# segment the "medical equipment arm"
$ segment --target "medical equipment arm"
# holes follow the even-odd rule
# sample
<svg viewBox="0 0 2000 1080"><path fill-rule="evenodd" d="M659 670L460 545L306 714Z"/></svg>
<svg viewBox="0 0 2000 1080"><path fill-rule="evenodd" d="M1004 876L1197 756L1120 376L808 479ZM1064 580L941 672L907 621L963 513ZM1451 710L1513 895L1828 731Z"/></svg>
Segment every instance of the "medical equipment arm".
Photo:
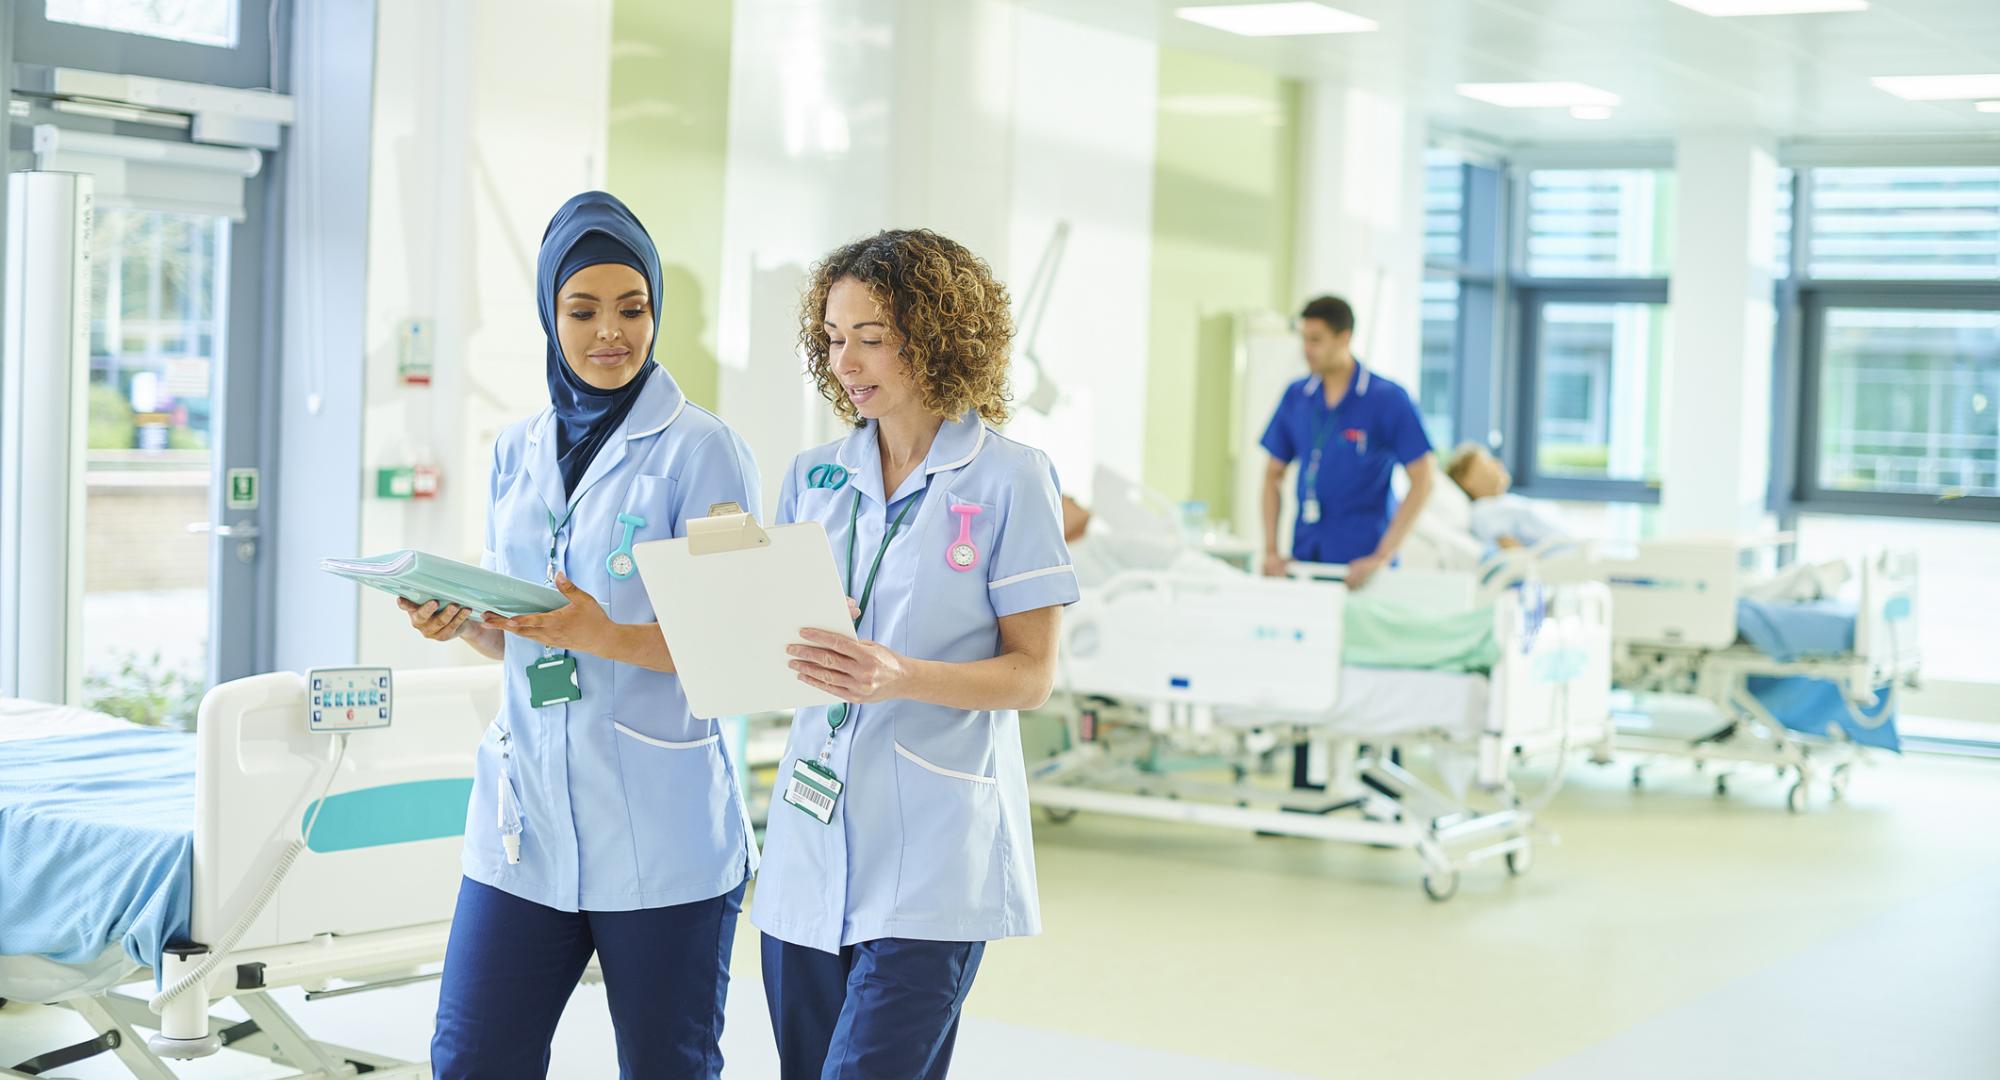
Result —
<svg viewBox="0 0 2000 1080"><path fill-rule="evenodd" d="M902 656L875 642L859 641L812 630L803 631L807 646L792 646L793 664L802 681L847 700L865 703L892 700L909 700L967 710L1032 709L1044 704L1054 688L1062 606L1052 605L999 618L1000 653L991 659L966 662L928 661Z"/></svg>
<svg viewBox="0 0 2000 1080"><path fill-rule="evenodd" d="M1282 576L1285 571L1285 558L1279 548L1279 521L1282 499L1282 485L1289 465L1273 457L1267 461L1262 501L1262 519L1264 542L1264 572L1266 576Z"/></svg>

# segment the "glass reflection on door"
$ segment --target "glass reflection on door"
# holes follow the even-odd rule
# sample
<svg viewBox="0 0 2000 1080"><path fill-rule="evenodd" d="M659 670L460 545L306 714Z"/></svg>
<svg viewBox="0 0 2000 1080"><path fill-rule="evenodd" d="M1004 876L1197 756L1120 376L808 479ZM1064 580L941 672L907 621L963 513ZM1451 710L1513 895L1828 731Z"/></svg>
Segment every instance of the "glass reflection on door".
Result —
<svg viewBox="0 0 2000 1080"><path fill-rule="evenodd" d="M93 234L83 613L86 705L142 723L192 726L208 672L209 570L214 391L222 358L228 221L214 216L99 207Z"/></svg>

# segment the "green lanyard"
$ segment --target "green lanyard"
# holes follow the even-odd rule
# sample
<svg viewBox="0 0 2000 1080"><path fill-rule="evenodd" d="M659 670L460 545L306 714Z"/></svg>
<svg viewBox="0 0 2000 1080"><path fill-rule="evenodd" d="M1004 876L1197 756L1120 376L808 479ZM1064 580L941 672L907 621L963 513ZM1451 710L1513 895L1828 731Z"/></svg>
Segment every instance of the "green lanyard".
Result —
<svg viewBox="0 0 2000 1080"><path fill-rule="evenodd" d="M546 576L551 587L555 585L557 547L559 534L573 516L578 505L573 503L559 521L552 512L548 513L550 532L550 543L547 562Z"/></svg>
<svg viewBox="0 0 2000 1080"><path fill-rule="evenodd" d="M889 528L875 556L862 591L856 602L859 613L854 621L857 628L869 605L876 579L888 547L898 534L905 518L922 497L914 497L907 500ZM861 493L857 488L852 504L847 559L846 591L852 597L859 512L861 504ZM847 720L850 710L848 703L842 702L829 708L827 714L831 738Z"/></svg>

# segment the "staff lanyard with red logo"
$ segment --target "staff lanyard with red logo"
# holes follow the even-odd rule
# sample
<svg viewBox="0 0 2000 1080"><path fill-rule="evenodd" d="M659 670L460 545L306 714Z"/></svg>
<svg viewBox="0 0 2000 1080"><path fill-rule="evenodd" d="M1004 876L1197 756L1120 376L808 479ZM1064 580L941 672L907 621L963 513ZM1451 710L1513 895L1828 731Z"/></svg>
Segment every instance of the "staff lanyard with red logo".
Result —
<svg viewBox="0 0 2000 1080"><path fill-rule="evenodd" d="M1300 521L1308 525L1318 523L1322 516L1317 487L1317 481L1324 447L1335 425L1336 412L1330 412L1318 425L1303 477L1304 492L1300 509ZM1366 456L1367 431L1359 428L1348 428L1343 431L1343 439L1354 444L1357 455Z"/></svg>

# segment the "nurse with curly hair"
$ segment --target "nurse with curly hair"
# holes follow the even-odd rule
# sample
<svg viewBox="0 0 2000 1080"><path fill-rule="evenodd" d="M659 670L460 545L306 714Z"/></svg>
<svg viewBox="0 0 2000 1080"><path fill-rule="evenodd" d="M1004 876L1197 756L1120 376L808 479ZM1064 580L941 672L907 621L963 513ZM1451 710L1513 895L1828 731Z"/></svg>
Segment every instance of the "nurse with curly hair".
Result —
<svg viewBox="0 0 2000 1080"><path fill-rule="evenodd" d="M843 703L797 711L782 769L751 919L762 930L763 980L786 1080L842 1077L934 1078L946 1075L960 1014L988 941L1041 930L1017 710L1042 705L1053 688L1061 609L1080 595L1064 539L1057 482L1047 456L994 430L1007 416L1008 349L1012 333L1006 292L983 261L945 236L916 230L884 232L837 249L816 267L802 305L801 341L819 391L852 428L847 437L798 455L784 479L775 520L822 522L854 608L857 640L806 629L790 652L797 677Z"/></svg>

